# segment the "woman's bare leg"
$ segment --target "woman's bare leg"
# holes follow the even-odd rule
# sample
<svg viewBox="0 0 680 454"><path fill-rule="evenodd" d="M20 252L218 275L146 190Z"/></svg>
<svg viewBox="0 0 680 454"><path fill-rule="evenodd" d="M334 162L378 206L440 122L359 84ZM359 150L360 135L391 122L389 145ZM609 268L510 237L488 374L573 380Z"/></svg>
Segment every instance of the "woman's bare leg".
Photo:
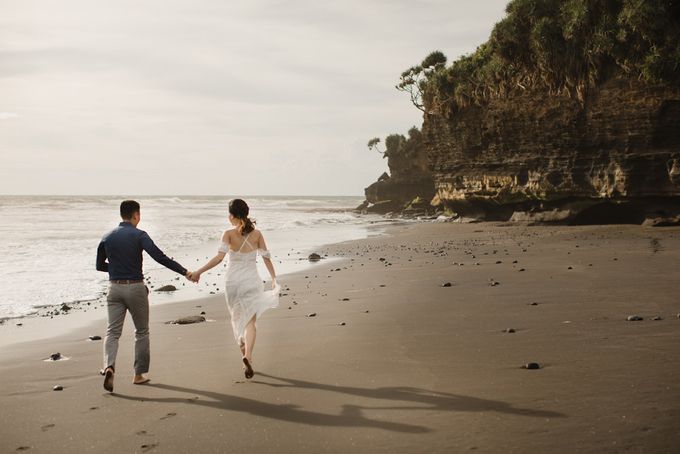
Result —
<svg viewBox="0 0 680 454"><path fill-rule="evenodd" d="M252 357L256 338L256 316L253 316L246 326L245 333L245 339L244 356L250 361L252 361Z"/></svg>

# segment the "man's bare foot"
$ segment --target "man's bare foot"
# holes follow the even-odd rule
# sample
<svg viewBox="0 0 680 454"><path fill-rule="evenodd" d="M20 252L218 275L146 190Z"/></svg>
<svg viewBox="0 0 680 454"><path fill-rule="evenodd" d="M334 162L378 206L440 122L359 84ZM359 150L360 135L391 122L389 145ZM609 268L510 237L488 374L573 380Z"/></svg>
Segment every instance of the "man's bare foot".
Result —
<svg viewBox="0 0 680 454"><path fill-rule="evenodd" d="M133 384L138 385L144 384L149 382L151 380L150 379L142 374L138 374L140 375L135 375L133 380Z"/></svg>
<svg viewBox="0 0 680 454"><path fill-rule="evenodd" d="M113 392L113 387L114 371L111 367L107 367L104 372L104 377L105 377L103 385L104 389L109 392Z"/></svg>

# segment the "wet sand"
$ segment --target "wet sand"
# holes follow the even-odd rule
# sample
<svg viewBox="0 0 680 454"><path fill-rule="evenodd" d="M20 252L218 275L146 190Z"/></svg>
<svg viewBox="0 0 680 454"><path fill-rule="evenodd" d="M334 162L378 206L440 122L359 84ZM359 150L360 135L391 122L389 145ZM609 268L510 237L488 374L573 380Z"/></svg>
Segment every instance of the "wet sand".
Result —
<svg viewBox="0 0 680 454"><path fill-rule="evenodd" d="M21 343L0 349L0 451L5 452L348 452L678 452L680 448L680 314L679 229L632 226L538 227L497 224L453 224L443 223L392 228L390 235L330 246L317 251L343 260L323 260L314 268L281 279L284 289L280 307L260 319L252 380L245 380L222 295L152 307L151 325L152 359L150 386L131 385L133 330L129 317L121 340L114 394L104 392L100 375L102 341L88 341L88 335L104 335L105 320L82 324L54 338ZM170 319L205 311L209 322L190 325L167 325ZM26 323L24 327L4 326L0 329L47 329L45 324ZM57 351L71 359L45 363L45 358ZM540 364L538 371L521 368L530 361ZM49 321L68 325L69 316ZM629 315L640 315L642 321L626 321Z"/></svg>

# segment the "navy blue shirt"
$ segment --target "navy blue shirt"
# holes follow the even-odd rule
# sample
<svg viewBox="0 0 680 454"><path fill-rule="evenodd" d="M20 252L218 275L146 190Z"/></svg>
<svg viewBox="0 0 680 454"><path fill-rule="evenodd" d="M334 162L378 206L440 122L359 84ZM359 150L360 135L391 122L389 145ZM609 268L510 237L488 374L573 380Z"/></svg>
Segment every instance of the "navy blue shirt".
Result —
<svg viewBox="0 0 680 454"><path fill-rule="evenodd" d="M96 265L98 271L108 272L110 280L143 280L142 261L142 250L146 251L156 262L182 275L186 275L187 270L178 263L165 255L154 243L146 232L138 229L129 222L122 222L116 228L103 237L98 247Z"/></svg>

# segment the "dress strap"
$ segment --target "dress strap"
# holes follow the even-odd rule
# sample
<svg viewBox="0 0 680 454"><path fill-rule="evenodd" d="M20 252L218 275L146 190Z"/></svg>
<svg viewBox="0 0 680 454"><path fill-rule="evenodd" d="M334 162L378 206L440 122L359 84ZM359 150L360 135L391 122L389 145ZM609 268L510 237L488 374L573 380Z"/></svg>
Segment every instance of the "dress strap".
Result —
<svg viewBox="0 0 680 454"><path fill-rule="evenodd" d="M241 246L238 251L239 252L240 252L245 244L248 243L249 247L252 247L248 241L248 237L250 236L250 232L245 238Z"/></svg>

